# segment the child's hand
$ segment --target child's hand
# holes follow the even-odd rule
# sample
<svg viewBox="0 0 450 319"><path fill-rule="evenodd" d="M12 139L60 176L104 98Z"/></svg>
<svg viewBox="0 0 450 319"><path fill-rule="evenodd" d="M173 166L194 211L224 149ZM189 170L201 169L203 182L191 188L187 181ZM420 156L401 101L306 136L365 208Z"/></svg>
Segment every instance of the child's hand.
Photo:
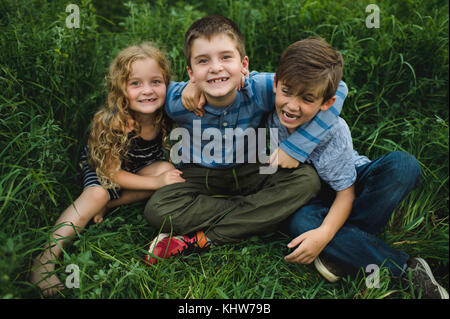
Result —
<svg viewBox="0 0 450 319"><path fill-rule="evenodd" d="M248 65L247 66L241 69L241 72L243 76L241 80L240 86L238 87L238 91L239 90L244 87L245 83L245 78L249 78L249 74Z"/></svg>
<svg viewBox="0 0 450 319"><path fill-rule="evenodd" d="M175 169L170 169L159 175L159 188L176 183L185 182L186 180L181 177L182 171Z"/></svg>
<svg viewBox="0 0 450 319"><path fill-rule="evenodd" d="M292 240L288 245L289 248L294 248L292 247L298 246L293 252L285 257L286 262L305 264L309 264L313 262L328 243L331 239L328 231L324 227L320 227L304 233Z"/></svg>
<svg viewBox="0 0 450 319"><path fill-rule="evenodd" d="M205 96L204 96L203 92L198 89L196 85L191 82L189 82L184 89L182 93L182 103L185 108L193 113L198 116L203 116L204 114L203 106L206 102Z"/></svg>
<svg viewBox="0 0 450 319"><path fill-rule="evenodd" d="M244 87L245 85L245 78L248 78L249 76L248 68L243 68L241 71L242 75L243 75L239 84L237 88L238 91Z"/></svg>
<svg viewBox="0 0 450 319"><path fill-rule="evenodd" d="M283 168L296 168L300 165L299 161L293 158L284 151L279 147L271 154L271 155L269 159L269 164L277 165Z"/></svg>
<svg viewBox="0 0 450 319"><path fill-rule="evenodd" d="M245 85L245 74L241 79L240 84L239 83L237 90L238 88L238 91L244 87Z"/></svg>

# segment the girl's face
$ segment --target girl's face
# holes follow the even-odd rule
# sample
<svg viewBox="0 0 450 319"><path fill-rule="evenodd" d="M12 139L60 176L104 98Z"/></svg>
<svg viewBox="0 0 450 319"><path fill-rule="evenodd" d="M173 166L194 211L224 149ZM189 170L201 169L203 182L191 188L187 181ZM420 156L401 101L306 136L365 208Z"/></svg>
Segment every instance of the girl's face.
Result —
<svg viewBox="0 0 450 319"><path fill-rule="evenodd" d="M148 115L152 114L162 106L164 105L166 96L166 86L162 72L155 60L151 58L146 58L144 59L137 60L131 64L131 72L126 87L129 100L130 109L141 115Z"/></svg>

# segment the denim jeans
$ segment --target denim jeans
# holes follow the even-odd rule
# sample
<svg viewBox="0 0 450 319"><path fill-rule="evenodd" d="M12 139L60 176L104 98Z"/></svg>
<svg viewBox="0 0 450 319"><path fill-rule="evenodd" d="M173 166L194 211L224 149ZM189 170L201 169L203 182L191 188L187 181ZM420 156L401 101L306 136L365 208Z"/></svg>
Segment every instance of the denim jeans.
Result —
<svg viewBox="0 0 450 319"><path fill-rule="evenodd" d="M419 184L421 172L420 166L413 156L405 152L397 151L389 154L367 164L357 167L357 178L355 182L355 198L350 216L346 222L320 254L331 261L338 264L350 274L354 274L361 268L365 269L370 264L386 267L390 270L392 276L400 276L406 267L406 262L410 257L404 252L391 247L375 236L386 226L396 206ZM334 199L336 193L327 185L322 188L320 194L296 212L288 221L290 233L295 237L305 232L320 226L325 218Z"/></svg>

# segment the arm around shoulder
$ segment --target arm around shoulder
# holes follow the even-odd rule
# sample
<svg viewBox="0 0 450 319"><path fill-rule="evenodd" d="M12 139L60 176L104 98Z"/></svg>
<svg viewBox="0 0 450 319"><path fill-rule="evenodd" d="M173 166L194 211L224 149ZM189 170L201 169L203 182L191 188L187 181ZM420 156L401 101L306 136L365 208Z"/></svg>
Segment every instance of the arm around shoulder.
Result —
<svg viewBox="0 0 450 319"><path fill-rule="evenodd" d="M177 120L177 118L185 113L191 113L185 109L182 103L182 93L185 88L189 82L171 82L167 89L166 99L165 104L167 113L172 119Z"/></svg>

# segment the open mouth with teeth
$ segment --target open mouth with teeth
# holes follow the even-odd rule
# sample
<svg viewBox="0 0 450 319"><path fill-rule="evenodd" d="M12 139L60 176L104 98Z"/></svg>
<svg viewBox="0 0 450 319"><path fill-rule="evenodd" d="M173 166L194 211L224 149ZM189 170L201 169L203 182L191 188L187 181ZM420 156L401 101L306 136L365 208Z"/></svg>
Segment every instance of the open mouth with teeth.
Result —
<svg viewBox="0 0 450 319"><path fill-rule="evenodd" d="M228 80L230 78L226 77L222 77L220 78L216 78L208 80L207 79L207 83L211 84L224 82Z"/></svg>
<svg viewBox="0 0 450 319"><path fill-rule="evenodd" d="M291 113L287 112L283 110L281 111L283 118L283 120L287 121L285 122L290 122L298 120L301 116L298 116Z"/></svg>
<svg viewBox="0 0 450 319"><path fill-rule="evenodd" d="M144 99L138 100L138 102L143 103L153 102L157 100L157 98L151 98L147 99Z"/></svg>

